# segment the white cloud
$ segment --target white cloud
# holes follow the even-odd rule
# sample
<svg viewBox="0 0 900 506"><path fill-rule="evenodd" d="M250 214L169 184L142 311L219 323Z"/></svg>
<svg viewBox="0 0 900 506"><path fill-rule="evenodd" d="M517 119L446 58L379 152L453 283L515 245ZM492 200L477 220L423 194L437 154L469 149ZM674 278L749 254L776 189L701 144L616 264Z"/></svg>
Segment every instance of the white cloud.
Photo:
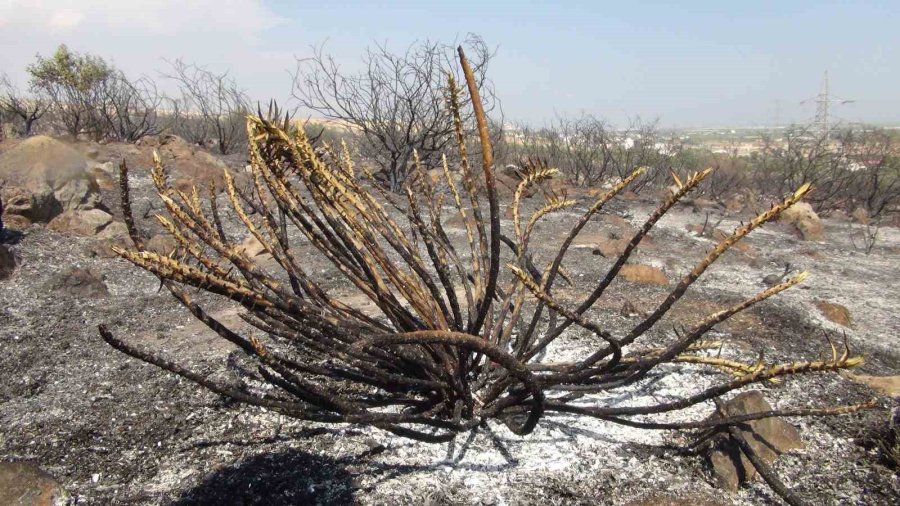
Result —
<svg viewBox="0 0 900 506"><path fill-rule="evenodd" d="M263 31L280 23L279 17L260 0L129 0L114 2L106 0L81 0L76 2L61 0L11 0L0 3L0 25L8 28L25 27L33 31L55 33L61 30L98 30L127 31L136 35L171 36L186 32L208 32L213 30L242 38L246 42L253 40Z"/></svg>
<svg viewBox="0 0 900 506"><path fill-rule="evenodd" d="M63 9L53 12L49 19L49 28L65 30L70 29L78 25L84 18L83 12L67 9Z"/></svg>

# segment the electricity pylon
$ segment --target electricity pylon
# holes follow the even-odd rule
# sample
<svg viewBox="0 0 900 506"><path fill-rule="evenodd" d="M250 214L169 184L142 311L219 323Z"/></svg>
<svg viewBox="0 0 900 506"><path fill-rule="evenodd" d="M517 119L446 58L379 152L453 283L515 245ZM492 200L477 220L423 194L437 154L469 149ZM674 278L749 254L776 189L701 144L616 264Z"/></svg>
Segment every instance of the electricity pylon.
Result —
<svg viewBox="0 0 900 506"><path fill-rule="evenodd" d="M827 137L830 133L830 122L831 118L830 109L833 102L841 105L856 102L853 100L849 100L835 97L830 94L828 72L825 71L822 81L819 94L814 98L804 100L800 102L801 106L815 101L816 107L816 111L814 123L821 134Z"/></svg>

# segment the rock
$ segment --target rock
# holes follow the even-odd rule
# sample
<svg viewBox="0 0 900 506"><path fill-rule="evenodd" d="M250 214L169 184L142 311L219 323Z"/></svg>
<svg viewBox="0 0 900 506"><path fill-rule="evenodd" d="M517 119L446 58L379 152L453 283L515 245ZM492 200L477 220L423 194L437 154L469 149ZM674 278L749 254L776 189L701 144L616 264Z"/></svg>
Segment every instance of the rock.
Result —
<svg viewBox="0 0 900 506"><path fill-rule="evenodd" d="M126 244L130 243L130 236L127 227L124 222L117 221L113 221L106 226L97 236L98 239L112 241L117 241Z"/></svg>
<svg viewBox="0 0 900 506"><path fill-rule="evenodd" d="M798 202L780 214L780 221L792 224L798 229L803 239L810 241L820 241L824 239L824 229L820 218L814 211L809 203L803 202Z"/></svg>
<svg viewBox="0 0 900 506"><path fill-rule="evenodd" d="M102 230L96 237L100 242L91 246L90 251L91 255L103 258L112 258L117 256L112 249L115 246L126 248L132 247L132 243L126 226L123 222L113 221Z"/></svg>
<svg viewBox="0 0 900 506"><path fill-rule="evenodd" d="M54 192L54 196L61 206L63 210L90 210L101 206L100 193L99 195L100 187L96 180L87 173L84 177L80 177L69 181L63 184L59 189Z"/></svg>
<svg viewBox="0 0 900 506"><path fill-rule="evenodd" d="M179 249L178 241L172 236L166 233L157 234L150 238L145 244L145 248L150 251L157 253L161 255L167 256Z"/></svg>
<svg viewBox="0 0 900 506"><path fill-rule="evenodd" d="M14 506L51 506L68 504L69 496L57 481L50 475L36 466L28 463L18 462L1 462L0 467L0 504Z"/></svg>
<svg viewBox="0 0 900 506"><path fill-rule="evenodd" d="M771 463L782 453L794 449L805 448L797 430L781 418L771 417L765 419L750 421L744 427L739 429L749 444L765 463ZM720 433L713 437L713 443L707 456L718 483L725 489L736 491L740 485L753 479L757 473L754 467L723 428ZM723 404L729 416L748 414L773 410L758 390L739 394ZM717 413L713 418L719 418Z"/></svg>
<svg viewBox="0 0 900 506"><path fill-rule="evenodd" d="M896 398L900 398L900 375L886 376L882 376L860 375L846 372L842 375L854 381L864 384L885 395Z"/></svg>
<svg viewBox="0 0 900 506"><path fill-rule="evenodd" d="M825 318L830 321L846 327L851 327L851 318L849 310L844 306L836 303L819 300L813 302Z"/></svg>
<svg viewBox="0 0 900 506"><path fill-rule="evenodd" d="M33 222L46 223L56 215L66 210L86 210L96 208L100 203L99 187L87 171L88 160L77 150L65 143L45 136L35 136L24 141L0 155L0 177L10 186L17 187L32 195L35 202L42 202L43 205L32 207L42 211L33 216L25 215ZM51 194L56 203L48 202Z"/></svg>
<svg viewBox="0 0 900 506"><path fill-rule="evenodd" d="M35 193L25 188L14 186L8 186L0 189L0 197L4 202L3 217L4 223L14 221L13 216L18 216L28 220L28 223L47 223L55 216L62 212L62 207L50 189Z"/></svg>
<svg viewBox="0 0 900 506"><path fill-rule="evenodd" d="M100 167L95 167L89 171L90 175L100 189L105 190L117 190L119 187L118 180L105 171Z"/></svg>
<svg viewBox="0 0 900 506"><path fill-rule="evenodd" d="M102 278L101 274L91 269L74 267L52 278L49 284L49 289L62 291L70 295L81 298L87 298L104 297L109 295L108 289Z"/></svg>
<svg viewBox="0 0 900 506"><path fill-rule="evenodd" d="M639 264L627 264L622 267L619 275L626 280L635 283L644 284L667 285L669 281L666 275L659 269L655 267Z"/></svg>
<svg viewBox="0 0 900 506"><path fill-rule="evenodd" d="M247 257L252 258L261 254L266 253L265 247L252 235L247 238L239 245L238 244L237 249L244 252L247 256Z"/></svg>
<svg viewBox="0 0 900 506"><path fill-rule="evenodd" d="M17 264L14 254L9 250L7 246L0 244L0 280L4 280L10 278L15 269Z"/></svg>
<svg viewBox="0 0 900 506"><path fill-rule="evenodd" d="M19 215L10 214L2 216L3 228L14 231L24 231L33 224L29 219Z"/></svg>
<svg viewBox="0 0 900 506"><path fill-rule="evenodd" d="M108 213L99 209L92 209L86 211L80 210L66 211L55 218L49 223L48 227L53 230L64 233L70 233L85 236L93 236L98 234L108 225L112 222L112 216Z"/></svg>
<svg viewBox="0 0 900 506"><path fill-rule="evenodd" d="M622 239L614 239L607 237L598 242L592 251L593 255L599 255L609 259L617 258L622 254L629 243L629 239L624 238Z"/></svg>

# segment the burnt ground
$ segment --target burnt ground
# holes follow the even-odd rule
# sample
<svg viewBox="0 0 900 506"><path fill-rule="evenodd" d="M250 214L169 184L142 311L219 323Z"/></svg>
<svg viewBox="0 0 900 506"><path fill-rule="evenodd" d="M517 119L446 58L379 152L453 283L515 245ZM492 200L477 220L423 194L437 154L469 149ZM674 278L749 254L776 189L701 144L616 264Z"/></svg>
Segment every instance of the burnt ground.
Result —
<svg viewBox="0 0 900 506"><path fill-rule="evenodd" d="M528 437L516 437L501 424L491 424L445 445L426 445L360 426L330 426L294 421L260 409L233 404L162 371L114 351L97 336L97 324L107 323L117 335L140 342L218 377L241 374L231 348L215 339L160 288L156 279L121 260L98 255L95 241L32 227L11 245L21 264L15 275L0 286L0 459L33 461L58 478L77 504L211 504L626 504L660 491L695 503L748 504L778 502L763 484L755 483L737 493L719 491L702 458L678 450L692 439L687 433L643 431L571 416L550 416ZM876 375L900 374L900 286L896 285L900 255L900 230L885 228L871 256L856 249L850 239L860 226L826 220L826 242L804 242L780 224L751 234L748 252L729 252L641 343L650 344L671 338L672 324L691 324L707 313L763 289L762 276L780 272L785 261L812 274L804 286L767 301L717 328L711 336L727 342L722 355L752 360L761 349L769 362L814 359L826 351L823 330L838 338L845 331L853 350L867 357L859 372ZM888 410L875 410L841 417L789 419L799 429L807 449L785 453L773 466L786 483L814 504L896 504L900 493L898 471L884 466L868 437L887 423ZM683 206L662 220L635 261L661 268L672 281L686 271L713 243L686 231L685 224L703 222L702 216ZM794 378L778 386L757 386L775 407L843 404L876 398L886 407L893 403L866 387L834 374ZM672 367L649 383L599 400L612 405L683 395L723 379L722 374L690 366ZM668 287L618 282L590 316L617 331L634 324L640 317L619 311L626 299L641 313L665 296ZM104 278L109 295L84 297L54 287L60 275L74 266L92 269ZM572 249L565 263L574 280L586 283L602 275L612 262L585 247ZM547 261L560 227L571 223L579 209L551 216L535 237L539 260ZM853 315L850 329L824 319L813 303L818 299L843 304ZM617 201L611 210L637 226L651 208L646 201ZM352 293L311 249L308 270L321 273L335 294ZM578 356L598 344L575 333L553 353ZM212 312L228 323L237 323L237 311L221 302L210 301ZM712 412L708 404L665 419L703 418ZM139 179L137 206L147 206L147 180ZM728 230L744 216L732 215L719 226Z"/></svg>

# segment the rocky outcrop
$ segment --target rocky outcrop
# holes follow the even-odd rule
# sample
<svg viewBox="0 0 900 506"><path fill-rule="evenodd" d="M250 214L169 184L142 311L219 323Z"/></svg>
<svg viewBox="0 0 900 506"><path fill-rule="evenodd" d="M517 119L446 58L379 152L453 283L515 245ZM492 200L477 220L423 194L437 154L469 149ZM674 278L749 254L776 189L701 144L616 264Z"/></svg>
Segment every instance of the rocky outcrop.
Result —
<svg viewBox="0 0 900 506"><path fill-rule="evenodd" d="M87 170L88 161L81 153L63 142L44 136L36 136L22 142L0 155L0 179L2 183L3 200L7 204L4 209L4 221L16 221L21 227L30 223L47 223L62 212L70 210L89 210L100 206L99 186ZM5 217L20 216L18 220ZM27 219L27 224L21 218Z"/></svg>

